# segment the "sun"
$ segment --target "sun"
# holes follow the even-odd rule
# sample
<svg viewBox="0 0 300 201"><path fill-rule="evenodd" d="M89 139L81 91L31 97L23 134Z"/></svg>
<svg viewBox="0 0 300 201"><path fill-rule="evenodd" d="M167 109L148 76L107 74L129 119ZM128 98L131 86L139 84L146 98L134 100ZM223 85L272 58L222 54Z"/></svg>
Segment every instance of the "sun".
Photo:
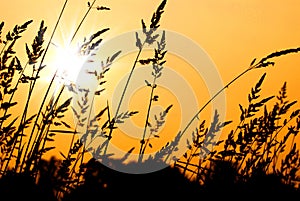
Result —
<svg viewBox="0 0 300 201"><path fill-rule="evenodd" d="M57 75L59 81L64 83L66 84L71 82L75 82L80 72L86 61L88 56L80 54L78 50L78 48L67 45L59 46L61 45L55 45L55 51L54 55L53 64L57 70L56 76Z"/></svg>

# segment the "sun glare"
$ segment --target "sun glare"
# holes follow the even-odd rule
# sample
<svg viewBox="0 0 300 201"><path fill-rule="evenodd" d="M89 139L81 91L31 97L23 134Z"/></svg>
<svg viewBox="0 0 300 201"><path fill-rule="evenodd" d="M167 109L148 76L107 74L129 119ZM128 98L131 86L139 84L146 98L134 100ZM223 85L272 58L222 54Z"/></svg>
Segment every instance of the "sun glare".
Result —
<svg viewBox="0 0 300 201"><path fill-rule="evenodd" d="M57 76L61 82L65 83L74 82L75 82L78 76L78 74L83 66L87 58L87 56L80 55L77 48L76 48L69 46L56 46L56 48L54 60L54 65L56 69L57 67Z"/></svg>

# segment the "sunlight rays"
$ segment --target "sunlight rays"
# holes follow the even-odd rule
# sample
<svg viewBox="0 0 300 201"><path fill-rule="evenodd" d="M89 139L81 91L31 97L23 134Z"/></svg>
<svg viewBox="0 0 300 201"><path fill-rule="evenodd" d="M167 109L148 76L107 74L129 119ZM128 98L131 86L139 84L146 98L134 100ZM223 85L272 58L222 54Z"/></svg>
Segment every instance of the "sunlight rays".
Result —
<svg viewBox="0 0 300 201"><path fill-rule="evenodd" d="M57 69L57 73L58 81L63 83L65 84L69 84L75 82L79 72L86 61L88 57L89 56L83 55L81 55L77 48L72 47L67 45L62 45L64 46L56 46L56 51L54 57L53 64Z"/></svg>

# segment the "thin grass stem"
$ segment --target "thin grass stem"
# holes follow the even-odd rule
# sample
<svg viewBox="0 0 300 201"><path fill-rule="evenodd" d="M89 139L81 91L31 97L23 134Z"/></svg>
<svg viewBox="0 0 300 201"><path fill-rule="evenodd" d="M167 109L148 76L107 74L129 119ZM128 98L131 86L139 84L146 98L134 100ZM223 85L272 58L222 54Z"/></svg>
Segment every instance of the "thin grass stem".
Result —
<svg viewBox="0 0 300 201"><path fill-rule="evenodd" d="M139 49L139 50L136 57L132 67L129 75L126 81L126 83L122 92L117 108L113 119L110 121L108 139L107 137L107 142L104 149L104 155L106 155L108 147L109 142L112 136L112 133L114 128L115 120L117 117L119 113L120 108L121 106L130 81L134 71L139 59L141 53L146 42L147 41L144 41Z"/></svg>
<svg viewBox="0 0 300 201"><path fill-rule="evenodd" d="M73 41L78 32L87 16L88 16L89 13L96 1L97 0L94 0L88 8L88 9L80 22L75 31L71 39L70 43Z"/></svg>
<svg viewBox="0 0 300 201"><path fill-rule="evenodd" d="M143 133L142 139L140 143L141 143L139 154L139 158L138 162L142 162L143 156L146 148L149 142L149 140L146 141L146 144L145 142L145 138L147 130L147 129L149 122L149 118L152 104L153 100L154 91L155 87L154 87L156 84L156 77L154 77L153 84L152 84L150 96L149 101L147 112L144 128Z"/></svg>
<svg viewBox="0 0 300 201"><path fill-rule="evenodd" d="M44 105L52 84L54 80L55 76L53 76L49 84L48 88L41 104L33 125L29 139L25 150L24 156L21 167L22 168L25 162L26 156L30 146L31 142L39 117L41 114L42 109ZM40 71L46 55L47 53L53 38L61 19L64 11L66 7L68 0L65 0L57 21L51 35L45 50L41 59L39 67L37 71L36 77L38 77ZM33 84L32 89L29 96L30 98L34 85L35 87L36 80L34 80ZM27 99L27 104L29 103L29 99ZM57 69L56 71L54 75L56 75Z"/></svg>

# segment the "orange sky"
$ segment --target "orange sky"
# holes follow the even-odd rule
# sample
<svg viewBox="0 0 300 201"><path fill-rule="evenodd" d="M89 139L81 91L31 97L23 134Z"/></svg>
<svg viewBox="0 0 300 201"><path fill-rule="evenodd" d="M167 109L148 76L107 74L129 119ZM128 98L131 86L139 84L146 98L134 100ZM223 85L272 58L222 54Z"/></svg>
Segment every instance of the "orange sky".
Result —
<svg viewBox="0 0 300 201"><path fill-rule="evenodd" d="M300 47L300 2L296 0L253 0L249 1L231 0L188 0L182 1L168 0L161 22L161 28L182 34L196 43L204 49L215 64L224 84L228 82L245 69L255 57L260 58L272 52L289 48ZM285 80L288 84L288 95L291 100L300 100L298 89L300 85L298 79L300 70L300 55L288 55L275 60L275 67L264 69L259 69L251 72L234 83L226 92L226 120L238 119L239 111L238 104L247 105L247 95L263 73L267 71L267 76L263 85L262 93L266 96L276 94ZM81 40L83 36L89 35L97 30L108 27L110 31L105 33L104 40L108 40L118 35L141 27L140 20L144 19L148 25L152 15L161 1L157 0L128 0L124 1L110 0L99 1L95 4L110 7L110 11L92 11L78 33L77 38ZM9 0L1 3L0 11L1 15L1 21L5 21L4 33L16 24L21 24L30 19L35 20L20 42L20 48L24 48L24 42L31 43L33 37L38 29L40 21L44 19L48 30L48 39L64 2L63 0ZM58 44L71 35L87 9L87 1L77 0L69 0L58 30L52 41ZM201 106L208 98L207 93L203 93L203 99L198 102ZM192 86L197 90L197 86ZM175 61L171 65L175 65Z"/></svg>

